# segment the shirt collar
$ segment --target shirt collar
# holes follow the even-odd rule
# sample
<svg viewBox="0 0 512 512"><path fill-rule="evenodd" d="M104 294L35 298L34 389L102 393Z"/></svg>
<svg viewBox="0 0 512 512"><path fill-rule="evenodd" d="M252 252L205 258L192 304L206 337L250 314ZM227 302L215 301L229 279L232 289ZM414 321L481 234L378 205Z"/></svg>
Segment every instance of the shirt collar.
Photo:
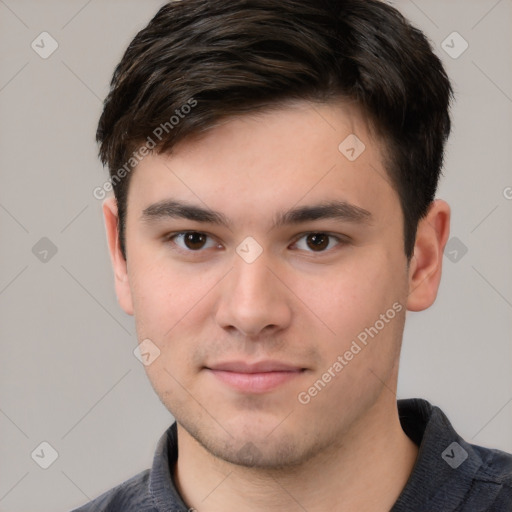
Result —
<svg viewBox="0 0 512 512"><path fill-rule="evenodd" d="M413 510L417 512L439 510L450 512L457 509L470 489L474 477L483 463L480 455L456 433L445 414L437 407L422 399L398 400L399 418L404 431L412 441L419 445L419 451L415 465L407 482L391 512L406 512Z"/></svg>
<svg viewBox="0 0 512 512"><path fill-rule="evenodd" d="M154 458L149 481L150 492L158 512L185 512L189 510L182 500L175 487L171 471L177 460L178 454L177 431L177 425L175 421L168 429L160 439L158 443Z"/></svg>

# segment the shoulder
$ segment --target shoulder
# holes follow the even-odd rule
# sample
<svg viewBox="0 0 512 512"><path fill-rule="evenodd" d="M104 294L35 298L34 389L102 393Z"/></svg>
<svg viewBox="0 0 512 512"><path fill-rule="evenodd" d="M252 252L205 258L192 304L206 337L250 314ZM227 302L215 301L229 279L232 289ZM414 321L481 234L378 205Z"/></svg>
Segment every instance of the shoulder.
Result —
<svg viewBox="0 0 512 512"><path fill-rule="evenodd" d="M154 507L149 489L149 480L150 470L145 470L110 490L104 493L95 499L77 509L72 512L153 512L157 510Z"/></svg>
<svg viewBox="0 0 512 512"><path fill-rule="evenodd" d="M473 495L478 502L478 495L487 495L492 506L489 510L504 511L508 510L512 511L512 454L498 450L475 445L468 445L481 457L482 463L474 477Z"/></svg>
<svg viewBox="0 0 512 512"><path fill-rule="evenodd" d="M512 512L512 455L506 452L469 443L456 432L447 417L441 409L421 399L399 400L398 405L401 424L404 431L419 447L418 458L407 484L392 510L396 512L403 512L417 509L418 503L428 504L428 510L456 510L462 512L484 511L489 512Z"/></svg>

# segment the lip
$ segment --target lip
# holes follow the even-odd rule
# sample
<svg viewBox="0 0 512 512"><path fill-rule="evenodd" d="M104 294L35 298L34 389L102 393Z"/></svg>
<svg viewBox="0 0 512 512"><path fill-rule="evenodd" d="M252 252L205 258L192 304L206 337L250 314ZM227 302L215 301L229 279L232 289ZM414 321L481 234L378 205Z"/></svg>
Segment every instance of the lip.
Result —
<svg viewBox="0 0 512 512"><path fill-rule="evenodd" d="M266 360L250 363L243 361L229 361L215 364L207 368L213 370L224 371L249 374L254 373L281 372L296 372L302 370L303 368L293 365L277 361Z"/></svg>
<svg viewBox="0 0 512 512"><path fill-rule="evenodd" d="M296 378L304 372L305 368L300 367L276 361L262 361L254 363L249 363L242 361L230 361L216 364L206 368L206 369L223 383L238 391L246 393L262 393L270 391Z"/></svg>

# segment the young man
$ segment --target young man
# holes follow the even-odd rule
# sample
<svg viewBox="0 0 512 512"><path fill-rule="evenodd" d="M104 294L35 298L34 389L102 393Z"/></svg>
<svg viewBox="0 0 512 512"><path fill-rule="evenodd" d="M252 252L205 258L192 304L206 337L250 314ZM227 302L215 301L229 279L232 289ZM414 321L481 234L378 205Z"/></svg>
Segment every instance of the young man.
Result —
<svg viewBox="0 0 512 512"><path fill-rule="evenodd" d="M512 457L505 453L468 444L453 429L443 412L422 399L396 401L398 364L406 311L423 311L434 302L440 281L443 252L449 234L450 208L434 198L450 124L448 109L452 91L444 69L423 35L386 3L371 0L180 0L164 6L146 28L135 37L115 71L97 133L102 161L109 167L115 196L103 204L118 299L125 312L135 316L141 355L153 387L176 421L161 438L152 467L78 510L83 511L340 511L512 511Z"/></svg>

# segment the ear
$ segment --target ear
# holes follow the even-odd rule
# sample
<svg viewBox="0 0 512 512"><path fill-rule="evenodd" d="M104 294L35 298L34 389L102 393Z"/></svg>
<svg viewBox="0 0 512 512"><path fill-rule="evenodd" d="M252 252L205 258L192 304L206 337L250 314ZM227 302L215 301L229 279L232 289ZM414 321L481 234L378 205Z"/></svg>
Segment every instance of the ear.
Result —
<svg viewBox="0 0 512 512"><path fill-rule="evenodd" d="M419 221L413 255L410 262L409 271L409 294L406 308L411 311L418 311L425 310L433 304L436 298L441 278L444 249L449 236L450 226L450 207L444 200L437 200L433 201L426 216Z"/></svg>
<svg viewBox="0 0 512 512"><path fill-rule="evenodd" d="M103 203L103 212L107 237L110 255L115 277L115 287L118 301L124 311L129 315L133 315L133 305L127 270L127 263L123 256L120 248L118 232L118 212L116 199L114 197L105 199Z"/></svg>

